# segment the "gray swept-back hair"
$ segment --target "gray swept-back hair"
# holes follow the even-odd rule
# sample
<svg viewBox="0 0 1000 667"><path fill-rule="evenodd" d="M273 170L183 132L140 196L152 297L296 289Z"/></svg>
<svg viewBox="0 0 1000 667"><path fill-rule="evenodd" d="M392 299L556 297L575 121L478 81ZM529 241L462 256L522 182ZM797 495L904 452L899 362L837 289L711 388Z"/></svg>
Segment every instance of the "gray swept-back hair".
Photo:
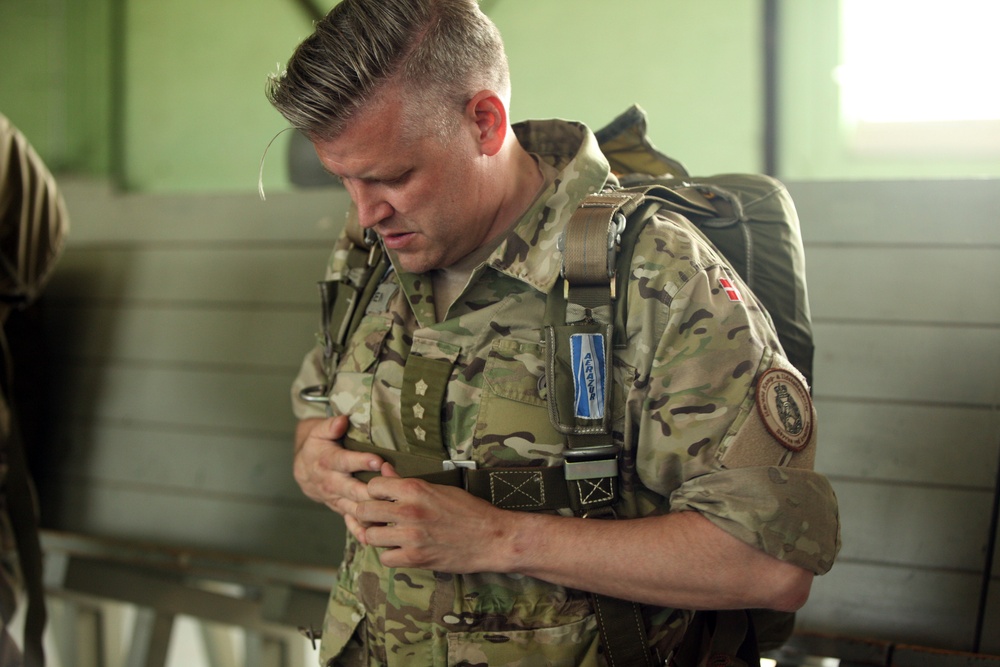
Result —
<svg viewBox="0 0 1000 667"><path fill-rule="evenodd" d="M424 122L440 131L450 125L474 94L484 89L509 96L509 69L501 37L495 25L480 10L476 0L343 0L316 24L314 32L299 45L282 73L269 78L265 92L270 102L296 128L312 140L329 140L340 134L356 112L389 84L400 84L405 95L404 123Z"/></svg>

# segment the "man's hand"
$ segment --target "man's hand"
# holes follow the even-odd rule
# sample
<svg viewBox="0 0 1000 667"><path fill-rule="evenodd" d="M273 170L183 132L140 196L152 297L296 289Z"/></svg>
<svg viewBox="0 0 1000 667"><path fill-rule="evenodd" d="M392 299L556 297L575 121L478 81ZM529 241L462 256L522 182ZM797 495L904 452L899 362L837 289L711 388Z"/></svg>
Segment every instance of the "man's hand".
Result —
<svg viewBox="0 0 1000 667"><path fill-rule="evenodd" d="M300 421L297 427L293 472L296 480L305 495L313 500L324 504L343 516L348 530L364 544L365 527L356 517L358 502L370 500L367 485L353 478L351 474L361 471L378 471L384 462L375 454L348 451L339 444L347 430L348 420L345 415L329 419L309 419Z"/></svg>
<svg viewBox="0 0 1000 667"><path fill-rule="evenodd" d="M380 560L386 567L408 567L460 574L477 572L518 573L566 586L650 604L690 609L767 608L793 611L807 599L813 573L773 557L732 536L696 512L685 511L639 519L607 521L499 509L461 489L398 476L393 467L374 454L347 451L338 444L348 425L345 417L303 420L297 430L295 477L306 495L343 515L348 529L361 543L381 548ZM367 484L352 478L352 473L364 470L381 472Z"/></svg>
<svg viewBox="0 0 1000 667"><path fill-rule="evenodd" d="M459 488L428 483L420 479L400 479L390 464L382 465L382 476L372 479L367 486L370 499L356 503L355 517L366 526L364 543L385 548L379 558L386 567L408 567L453 573L498 572L502 566L496 556L503 552L503 542L509 533L507 522L512 513L501 510Z"/></svg>
<svg viewBox="0 0 1000 667"><path fill-rule="evenodd" d="M387 462L368 486L369 499L357 502L354 516L365 527L362 542L383 549L379 557L385 567L408 567L460 574L481 572L518 573L562 585L655 605L695 609L718 609L760 607L791 611L801 607L808 595L813 573L777 559L733 537L697 513L689 511L637 519L612 521L503 510L456 487L436 485L417 479L400 479Z"/></svg>

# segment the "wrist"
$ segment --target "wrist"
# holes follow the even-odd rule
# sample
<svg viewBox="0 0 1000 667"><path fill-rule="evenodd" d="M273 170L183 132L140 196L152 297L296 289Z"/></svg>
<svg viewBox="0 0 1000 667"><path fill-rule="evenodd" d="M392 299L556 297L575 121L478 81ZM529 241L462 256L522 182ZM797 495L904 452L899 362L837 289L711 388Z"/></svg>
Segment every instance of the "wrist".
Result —
<svg viewBox="0 0 1000 667"><path fill-rule="evenodd" d="M499 510L503 520L497 522L495 546L491 553L497 560L493 571L506 574L530 574L538 553L545 541L544 515L510 510Z"/></svg>

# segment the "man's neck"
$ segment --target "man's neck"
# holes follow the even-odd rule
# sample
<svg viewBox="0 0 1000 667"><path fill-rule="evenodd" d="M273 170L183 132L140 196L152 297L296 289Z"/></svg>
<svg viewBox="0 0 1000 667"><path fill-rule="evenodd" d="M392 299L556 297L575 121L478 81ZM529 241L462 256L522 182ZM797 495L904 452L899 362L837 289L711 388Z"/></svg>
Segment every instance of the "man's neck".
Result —
<svg viewBox="0 0 1000 667"><path fill-rule="evenodd" d="M515 167L508 172L513 174L505 191L505 197L497 211L491 233L477 249L451 266L431 273L437 319L441 321L456 298L460 295L474 270L498 247L528 209L546 183L545 177L535 158L516 143L510 158Z"/></svg>
<svg viewBox="0 0 1000 667"><path fill-rule="evenodd" d="M510 229L531 205L544 185L545 179L534 157L525 150L515 139L510 145L509 166L506 173L510 175L506 182L504 193L496 214L493 232L486 241L487 243ZM509 136L513 138L512 131Z"/></svg>

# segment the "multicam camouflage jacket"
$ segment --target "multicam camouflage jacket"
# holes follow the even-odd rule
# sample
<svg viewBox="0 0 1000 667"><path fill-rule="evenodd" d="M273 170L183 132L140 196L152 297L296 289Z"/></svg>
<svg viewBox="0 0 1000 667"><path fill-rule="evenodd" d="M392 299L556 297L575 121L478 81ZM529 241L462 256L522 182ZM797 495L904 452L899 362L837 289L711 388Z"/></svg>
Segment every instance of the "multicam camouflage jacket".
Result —
<svg viewBox="0 0 1000 667"><path fill-rule="evenodd" d="M621 448L619 517L695 510L731 534L776 557L821 574L829 569L840 545L835 495L824 478L811 471L816 439L815 414L802 378L785 360L769 319L751 293L713 248L684 221L657 218L645 225L632 255L625 348L615 352L613 434ZM431 282L424 276L389 271L340 361L328 395L332 413L350 416L349 438L397 451L438 437L448 459L474 461L478 467L560 465L565 442L551 424L546 404L543 322L547 295L558 282L561 258L556 242L580 201L614 179L592 133L581 124L540 120L514 126L520 143L558 172L508 236L478 269L443 321L436 322ZM604 665L589 595L528 577L487 573L467 575L382 567L376 551L349 538L328 609L321 649L322 664L367 665ZM404 371L427 359L445 362L442 414L408 414L420 375ZM646 609L649 639L665 655L682 634L691 613ZM297 398L299 388L324 382L320 349L310 352L292 389L298 418L327 416L325 411ZM349 241L341 237L331 259L330 278L340 270Z"/></svg>

